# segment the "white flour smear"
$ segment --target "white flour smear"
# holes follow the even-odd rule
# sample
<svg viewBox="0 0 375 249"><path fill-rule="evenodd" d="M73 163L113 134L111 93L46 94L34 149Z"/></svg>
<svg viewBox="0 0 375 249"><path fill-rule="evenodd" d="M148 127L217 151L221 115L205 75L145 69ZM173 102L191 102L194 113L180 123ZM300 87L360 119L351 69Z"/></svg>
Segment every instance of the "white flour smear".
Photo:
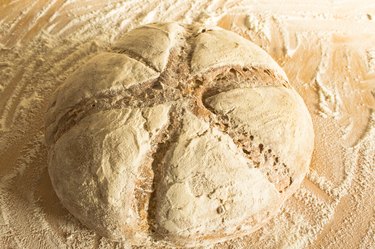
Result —
<svg viewBox="0 0 375 249"><path fill-rule="evenodd" d="M284 69L293 85L305 100L313 119L316 138L314 155L309 174L296 194L287 201L279 215L270 221L267 225L251 235L212 246L219 248L375 248L375 113L375 65L374 61L375 39L375 4L369 0L359 4L354 1L313 1L309 4L291 0L278 3L271 1L193 1L94 1L88 2L76 0L65 1L59 0L41 1L0 1L0 248L126 248L131 246L111 242L86 229L62 207L52 188L47 171L46 148L44 144L43 119L48 99L55 88L61 84L68 75L99 51L104 51L120 34L142 24L160 21L198 22L220 26L233 31L253 41L269 52Z"/></svg>

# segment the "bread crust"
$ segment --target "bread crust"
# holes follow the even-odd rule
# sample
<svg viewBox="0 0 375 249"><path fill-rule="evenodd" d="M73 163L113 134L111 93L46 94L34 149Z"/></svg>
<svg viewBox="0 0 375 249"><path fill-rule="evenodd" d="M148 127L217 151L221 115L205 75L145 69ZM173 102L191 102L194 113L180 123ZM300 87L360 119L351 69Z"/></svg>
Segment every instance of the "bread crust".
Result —
<svg viewBox="0 0 375 249"><path fill-rule="evenodd" d="M302 99L290 85L284 72L267 53L246 39L226 30L174 23L158 23L143 26L126 33L112 47L111 51L98 54L75 72L55 92L46 115L46 142L49 148L49 172L53 186L63 205L86 226L113 240L125 240L134 245L157 245L190 247L215 243L248 234L256 230L276 214L287 198L297 190L308 170L313 150L314 135L311 117Z"/></svg>

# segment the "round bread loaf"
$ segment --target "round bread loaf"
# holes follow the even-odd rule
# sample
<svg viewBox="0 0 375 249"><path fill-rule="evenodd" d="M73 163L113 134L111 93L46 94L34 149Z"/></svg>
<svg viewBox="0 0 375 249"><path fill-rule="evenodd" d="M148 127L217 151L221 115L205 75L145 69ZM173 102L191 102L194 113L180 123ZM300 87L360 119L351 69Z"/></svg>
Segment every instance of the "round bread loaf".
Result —
<svg viewBox="0 0 375 249"><path fill-rule="evenodd" d="M49 148L49 172L53 186L63 205L86 226L113 240L125 240L134 245L196 246L219 242L251 233L275 215L287 198L297 190L308 170L313 150L314 138L311 117L302 99L290 85L284 72L267 53L249 41L234 33L220 29L173 23L144 25L123 35L108 52L99 53L73 73L55 92L46 115L46 142Z"/></svg>

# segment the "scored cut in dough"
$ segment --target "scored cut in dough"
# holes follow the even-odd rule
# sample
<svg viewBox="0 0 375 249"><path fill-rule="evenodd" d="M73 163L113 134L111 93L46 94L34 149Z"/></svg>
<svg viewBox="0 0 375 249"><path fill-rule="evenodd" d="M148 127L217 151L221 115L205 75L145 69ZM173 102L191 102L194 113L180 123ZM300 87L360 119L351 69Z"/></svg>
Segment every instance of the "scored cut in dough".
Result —
<svg viewBox="0 0 375 249"><path fill-rule="evenodd" d="M97 54L69 77L64 84L57 89L46 114L46 142L49 148L49 172L53 186L62 204L86 226L113 240L125 240L134 245L155 245L192 247L211 244L249 234L260 227L276 214L286 199L296 191L308 170L313 150L314 136L311 118L303 100L289 84L285 73L267 53L249 41L231 32L219 29L173 23L144 25L123 35L113 46L111 51Z"/></svg>

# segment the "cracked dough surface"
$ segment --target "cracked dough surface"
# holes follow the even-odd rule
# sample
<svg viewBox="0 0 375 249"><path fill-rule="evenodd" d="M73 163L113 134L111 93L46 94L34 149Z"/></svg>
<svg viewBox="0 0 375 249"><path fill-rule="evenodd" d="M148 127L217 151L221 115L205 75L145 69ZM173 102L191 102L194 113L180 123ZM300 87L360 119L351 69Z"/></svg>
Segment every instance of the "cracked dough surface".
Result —
<svg viewBox="0 0 375 249"><path fill-rule="evenodd" d="M289 84L285 74L266 52L247 40L233 33L218 28L204 29L198 25L162 24L152 24L137 28L124 35L113 47L113 51L98 54L73 73L56 92L50 103L46 118L46 141L49 146L49 173L55 190L63 205L85 225L101 234L114 240L126 240L133 244L148 244L157 243L172 246L187 246L206 245L251 233L275 215L283 203L300 185L308 169L313 149L314 136L311 118L303 100Z"/></svg>

